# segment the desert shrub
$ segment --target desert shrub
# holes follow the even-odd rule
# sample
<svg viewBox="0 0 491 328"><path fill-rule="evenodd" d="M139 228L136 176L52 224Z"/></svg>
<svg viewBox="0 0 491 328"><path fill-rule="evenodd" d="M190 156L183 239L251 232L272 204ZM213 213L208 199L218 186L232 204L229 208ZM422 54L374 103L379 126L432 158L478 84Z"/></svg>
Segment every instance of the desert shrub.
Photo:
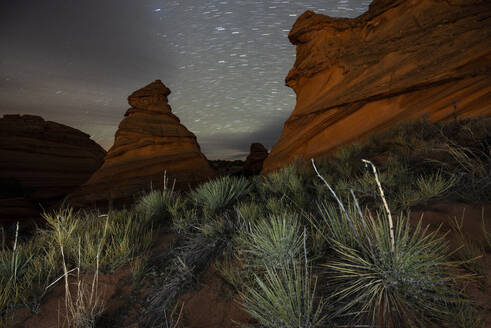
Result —
<svg viewBox="0 0 491 328"><path fill-rule="evenodd" d="M99 267L102 271L114 270L130 261L135 257L149 250L152 244L152 235L153 227L149 217L144 217L136 211L129 210L114 211L102 216L97 212L76 212L70 209L63 209L53 213L45 213L44 217L53 231L58 233L52 235L58 244L64 244L66 262L70 264L80 263L81 269L95 270L96 258L99 253L100 260ZM105 235L102 250L98 250L104 233ZM78 248L79 243L82 250L79 255ZM107 230L105 228L107 218Z"/></svg>
<svg viewBox="0 0 491 328"><path fill-rule="evenodd" d="M453 328L484 328L486 323L485 319L482 315L482 311L474 304L466 300L461 300L456 303L451 309L450 319L445 325L446 327Z"/></svg>
<svg viewBox="0 0 491 328"><path fill-rule="evenodd" d="M237 216L241 219L247 222L254 222L261 218L265 216L267 211L262 203L254 202L248 201L250 202L245 202L241 203L236 206Z"/></svg>
<svg viewBox="0 0 491 328"><path fill-rule="evenodd" d="M101 269L105 269L114 270L120 266L125 264L142 254L148 253L153 244L153 224L141 218L136 211L125 211L111 212L108 215L108 228L105 246L102 251ZM93 238L89 244L94 245L98 240ZM99 220L100 224L104 221Z"/></svg>
<svg viewBox="0 0 491 328"><path fill-rule="evenodd" d="M316 299L316 282L307 268L290 263L289 265L276 268L267 267L264 276L255 276L255 284L249 287L247 292L242 294L242 303L245 309L253 318L257 320L262 327L273 328L281 327L290 328L306 328L325 327L325 302L321 299Z"/></svg>
<svg viewBox="0 0 491 328"><path fill-rule="evenodd" d="M202 221L196 221L196 225L192 226L181 234L179 241L174 247L167 260L164 272L158 289L150 295L147 310L149 314L145 320L144 327L152 327L159 323L165 311L168 311L178 296L191 288L196 281L196 276L200 274L212 260L223 255L229 256L233 253L234 247L234 238L237 232L243 230L244 221L238 219L233 215L229 217L227 214L222 212L220 215L214 216Z"/></svg>
<svg viewBox="0 0 491 328"><path fill-rule="evenodd" d="M359 143L355 143L338 148L332 155L319 157L316 161L319 172L329 180L332 181L336 181L340 179L351 179L359 174L361 167L362 169L361 159L366 157L365 152L364 145ZM314 178L313 172L309 166L310 170L303 170L308 176L316 182Z"/></svg>
<svg viewBox="0 0 491 328"><path fill-rule="evenodd" d="M448 249L443 236L439 235L437 231L429 233L421 227L421 222L412 229L408 217L402 216L396 220L394 230L394 250L390 234L390 229L384 214L379 213L374 217L359 220L352 218L356 225L365 225L357 230L359 235L354 239L329 235L334 255L325 266L327 270L326 275L332 293L329 299L337 308L335 315L339 318L345 317L354 312L350 324L381 324L386 327L423 326L433 321L442 321L449 313L449 306L458 296L451 285L457 274L451 268L453 264L447 259ZM345 226L347 235L352 235L353 231ZM340 212L339 217L345 216Z"/></svg>
<svg viewBox="0 0 491 328"><path fill-rule="evenodd" d="M327 182L318 172L313 162L317 174L335 197L339 208L337 216L333 207L320 207L320 217L327 230L326 239L331 251L326 263L325 282L329 295L328 300L334 309L331 318L349 325L380 325L384 327L425 326L435 322L444 322L450 315L449 307L461 298L452 284L457 277L456 271L451 268L458 265L448 260L448 247L443 235L439 234L439 230L431 232L421 227L421 220L414 228L410 225L409 216L400 215L394 222L386 201L375 166L364 159L364 163L371 164L384 206L384 211L378 211L374 218L368 211L368 218L358 206L357 211L348 211Z"/></svg>
<svg viewBox="0 0 491 328"><path fill-rule="evenodd" d="M171 229L174 233L183 234L188 231L193 230L195 226L199 224L200 218L199 220L200 215L199 215L196 207L190 208L184 206L181 211L179 215L174 216L172 220Z"/></svg>
<svg viewBox="0 0 491 328"><path fill-rule="evenodd" d="M225 176L201 185L192 191L189 196L192 202L199 206L203 209L205 216L211 217L227 210L231 210L235 204L248 195L251 185L247 179L242 177L238 178Z"/></svg>
<svg viewBox="0 0 491 328"><path fill-rule="evenodd" d="M231 256L224 256L223 258L215 262L215 267L217 272L222 278L224 280L237 291L243 290L244 283L247 278L248 274L251 270L245 270L245 268L241 267L240 263Z"/></svg>
<svg viewBox="0 0 491 328"><path fill-rule="evenodd" d="M284 266L298 258L302 255L303 241L303 229L296 215L285 213L282 215L272 215L249 225L246 231L241 232L237 238L238 249L241 255L247 259L247 264L257 268L261 268L266 266L276 268Z"/></svg>
<svg viewBox="0 0 491 328"><path fill-rule="evenodd" d="M16 236L12 248L8 248L4 244L0 250L0 324L5 321L11 311L20 305L26 306L33 314L39 311L40 303L47 291L46 288L56 277L62 270L58 265L60 257L47 241L48 240L42 231L38 232L33 239L22 242L17 230Z"/></svg>
<svg viewBox="0 0 491 328"><path fill-rule="evenodd" d="M19 224L17 223L16 237L15 238L14 244L11 250L3 248L0 253L0 318L5 316L5 315L9 309L10 311L12 306L22 300L22 277L25 273L32 256L28 253L28 249L18 245L18 234Z"/></svg>
<svg viewBox="0 0 491 328"><path fill-rule="evenodd" d="M170 222L175 217L179 215L184 204L178 194L169 189L165 190L153 190L141 198L136 205L136 209L142 213L157 224L164 224Z"/></svg>
<svg viewBox="0 0 491 328"><path fill-rule="evenodd" d="M482 147L467 147L449 141L440 148L451 156L451 160L441 161L440 163L443 169L450 175L454 175L458 177L459 183L455 183L453 190L459 200L463 200L467 202L485 201L489 200L489 196L491 193L491 175L488 173L491 172L491 154L489 145L486 150L484 145L479 145Z"/></svg>
<svg viewBox="0 0 491 328"><path fill-rule="evenodd" d="M365 228L365 224L357 224L361 222L356 217L358 214L353 206L348 206L347 213L341 211L342 215L341 216L339 206L329 202L325 201L318 204L317 216L314 217L313 225L320 233L327 242L332 244L332 240L336 240L343 243L345 245L354 246L360 233L358 230ZM330 238L326 238L326 236L330 236Z"/></svg>
<svg viewBox="0 0 491 328"><path fill-rule="evenodd" d="M425 204L434 199L441 198L448 194L455 184L458 183L458 177L454 176L446 177L439 169L438 171L419 176L414 178L414 183L400 186L394 196L395 200L392 204L397 208L403 209L407 209L413 206L418 205Z"/></svg>
<svg viewBox="0 0 491 328"><path fill-rule="evenodd" d="M77 234L77 230L80 219L72 209L66 208L51 214L44 213L44 217L52 229L53 246L58 248L62 258L61 265L63 269L63 278L65 285L65 307L66 313L65 320L69 327L80 328L95 327L96 321L103 312L103 305L98 287L98 279L100 259L102 250L105 244L109 218L106 216L102 229L102 233L97 240L96 253L93 260L95 264L95 270L91 284L87 284L87 282L80 278L80 273L82 265L82 245L81 236ZM67 261L66 255L70 248L78 236L77 254L78 252L78 262L75 263L73 269L69 269L70 265ZM72 280L69 273L76 271L75 285L77 286L75 295L73 294L69 286Z"/></svg>
<svg viewBox="0 0 491 328"><path fill-rule="evenodd" d="M268 201L271 199L276 199L285 200L282 206L290 208L294 210L304 208L310 205L311 199L306 181L301 174L299 174L296 164L294 164L265 176L258 185L259 192L263 201Z"/></svg>

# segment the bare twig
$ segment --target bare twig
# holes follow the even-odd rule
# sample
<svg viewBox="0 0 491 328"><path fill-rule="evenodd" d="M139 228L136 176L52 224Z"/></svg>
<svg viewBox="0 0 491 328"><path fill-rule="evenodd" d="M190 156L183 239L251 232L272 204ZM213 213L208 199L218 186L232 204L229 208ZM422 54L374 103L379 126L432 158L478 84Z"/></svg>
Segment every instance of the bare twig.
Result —
<svg viewBox="0 0 491 328"><path fill-rule="evenodd" d="M324 183L328 188L333 195L337 202L341 210L344 214L347 220L350 227L355 235L356 236L358 235L345 208L343 204L340 200L335 192L324 178L318 171L313 158L312 157L311 161L315 171L317 175Z"/></svg>
<svg viewBox="0 0 491 328"><path fill-rule="evenodd" d="M359 203L354 193L353 189L350 189L350 192L354 200L355 204L356 207L359 215L362 220L364 218L363 214L359 205Z"/></svg>
<svg viewBox="0 0 491 328"><path fill-rule="evenodd" d="M45 288L45 290L49 289L52 286L57 283L57 282L65 277L65 274L63 274ZM80 268L76 267L72 269L67 272L69 274L74 271L79 269Z"/></svg>
<svg viewBox="0 0 491 328"><path fill-rule="evenodd" d="M366 166L367 165L371 165L379 190L384 206L388 216L390 232L391 244L391 249L393 253L395 249L394 233L394 230L392 218L391 213L386 200L384 194L377 172L375 165L370 161L362 158L362 162L364 162Z"/></svg>
<svg viewBox="0 0 491 328"><path fill-rule="evenodd" d="M17 245L18 239L19 225L19 221L17 221L16 228L15 240L13 248L12 257L12 261L11 261L14 271L14 285L16 284L17 268L17 260L15 256Z"/></svg>

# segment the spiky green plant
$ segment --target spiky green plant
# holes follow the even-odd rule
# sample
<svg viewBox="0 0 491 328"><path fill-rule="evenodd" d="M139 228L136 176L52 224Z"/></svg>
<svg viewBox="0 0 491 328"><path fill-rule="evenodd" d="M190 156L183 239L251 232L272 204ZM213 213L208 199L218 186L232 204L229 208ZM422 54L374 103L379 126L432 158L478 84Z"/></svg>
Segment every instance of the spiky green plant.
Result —
<svg viewBox="0 0 491 328"><path fill-rule="evenodd" d="M471 302L462 300L456 303L451 312L450 319L446 327L453 328L485 328L486 321L483 315L483 311L479 309L476 305Z"/></svg>
<svg viewBox="0 0 491 328"><path fill-rule="evenodd" d="M168 223L171 219L177 215L182 206L182 202L178 194L169 189L163 190L153 190L141 198L138 202L136 206L137 209L142 212L151 220L160 223Z"/></svg>
<svg viewBox="0 0 491 328"><path fill-rule="evenodd" d="M272 198L281 199L285 199L288 201L284 203L283 207L287 206L293 209L297 209L307 207L310 201L310 196L306 187L306 182L302 175L298 173L297 163L295 163L272 173L262 178L262 181L258 184L258 188L262 197L262 199L266 201Z"/></svg>
<svg viewBox="0 0 491 328"><path fill-rule="evenodd" d="M451 287L457 275L451 268L457 265L447 260L448 248L443 236L439 235L437 231L429 232L421 227L421 221L412 229L408 217L399 217L394 226L394 251L386 216L379 213L376 217L366 218L367 226L363 229L358 229L360 234L351 245L345 242L346 238L329 237L333 246L334 257L323 266L327 269L328 284L332 290L329 300L337 306L336 317L341 318L345 317L352 324L362 324L381 325L385 327L423 326L444 320L449 314L449 306L460 297ZM352 234L348 228L345 233ZM358 219L357 224L363 224Z"/></svg>
<svg viewBox="0 0 491 328"><path fill-rule="evenodd" d="M452 285L457 276L455 271L450 269L458 264L448 261L448 247L443 236L437 231L429 232L421 227L421 221L412 229L408 217L401 215L394 223L376 168L370 161L363 160L366 164L371 165L384 207L384 211L380 212L374 217L370 216L366 217L358 206L358 214L349 213L328 183L319 173L312 159L312 164L318 176L326 185L338 203L339 209L338 216L332 215L321 215L326 226L333 227L326 237L333 252L327 263L323 265L326 269L326 281L330 294L329 299L336 309L332 317L336 320L345 321L350 325L367 325L388 327L423 326L436 322L443 322L449 314L449 305L460 299L460 295L454 290Z"/></svg>
<svg viewBox="0 0 491 328"><path fill-rule="evenodd" d="M255 202L245 202L237 205L236 208L237 213L238 217L246 221L247 222L254 222L258 220L259 218L264 217L264 215L266 211L263 205L259 203Z"/></svg>
<svg viewBox="0 0 491 328"><path fill-rule="evenodd" d="M285 265L297 259L302 255L303 237L303 230L296 215L285 213L282 215L272 215L249 225L249 229L245 232L240 233L237 237L240 253L248 259L248 265L258 268L261 268L267 265L270 267L277 268Z"/></svg>
<svg viewBox="0 0 491 328"><path fill-rule="evenodd" d="M245 196L247 195L251 187L250 183L247 179L242 177L238 178L225 176L200 185L190 193L190 198L194 203L203 208L205 214L210 217L223 211L233 209L233 206Z"/></svg>
<svg viewBox="0 0 491 328"><path fill-rule="evenodd" d="M317 299L316 294L316 280L312 278L309 270L301 265L292 264L277 268L267 267L264 276L255 276L255 284L249 287L247 293L241 293L244 309L265 328L308 328L325 327L325 303L323 299Z"/></svg>
<svg viewBox="0 0 491 328"><path fill-rule="evenodd" d="M435 197L439 197L443 195L455 185L458 177L454 176L447 178L444 177L441 171L436 172L427 176L419 176L416 181L416 186L421 200L427 200Z"/></svg>

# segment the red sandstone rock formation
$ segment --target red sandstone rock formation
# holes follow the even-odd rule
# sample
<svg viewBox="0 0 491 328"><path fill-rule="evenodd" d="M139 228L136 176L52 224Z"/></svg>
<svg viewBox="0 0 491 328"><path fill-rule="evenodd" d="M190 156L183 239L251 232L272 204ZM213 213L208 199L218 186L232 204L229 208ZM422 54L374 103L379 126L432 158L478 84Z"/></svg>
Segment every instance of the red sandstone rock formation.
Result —
<svg viewBox="0 0 491 328"><path fill-rule="evenodd" d="M434 121L475 116L490 116L491 109L491 1L485 0L413 1L401 0L374 0L368 12L354 19L333 18L308 11L299 17L289 35L289 39L297 48L296 62L286 78L286 84L294 90L297 96L297 104L292 114L286 122L281 136L265 161L263 173L283 166L299 157L306 159L330 152L335 148L391 126L398 122L423 118Z"/></svg>
<svg viewBox="0 0 491 328"><path fill-rule="evenodd" d="M250 152L247 157L243 167L243 171L245 175L249 176L250 175L256 175L260 173L262 169L264 160L268 157L268 150L260 143L252 143L250 147Z"/></svg>
<svg viewBox="0 0 491 328"><path fill-rule="evenodd" d="M128 102L132 107L125 112L125 117L121 122L115 136L115 141L104 160L102 167L81 187L68 198L74 205L90 205L107 206L109 201L130 201L137 197L150 188L159 189L163 187L165 174L169 189L174 182L177 189L186 189L214 176L214 172L201 152L195 135L180 124L178 117L171 113L171 108L168 103L167 97L171 91L158 79L141 89L134 92L128 98Z"/></svg>
<svg viewBox="0 0 491 328"><path fill-rule="evenodd" d="M61 199L74 189L85 182L102 164L106 152L86 134L78 130L65 125L45 120L39 116L25 115L5 115L0 120L0 220L15 220L26 217L31 217L40 210L39 204L46 206Z"/></svg>

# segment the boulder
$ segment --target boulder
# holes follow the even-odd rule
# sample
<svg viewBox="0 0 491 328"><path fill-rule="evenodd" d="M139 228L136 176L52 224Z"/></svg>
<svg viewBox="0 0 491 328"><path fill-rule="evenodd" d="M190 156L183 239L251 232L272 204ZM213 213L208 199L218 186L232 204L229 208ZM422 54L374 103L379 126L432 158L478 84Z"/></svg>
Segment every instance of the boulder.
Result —
<svg viewBox="0 0 491 328"><path fill-rule="evenodd" d="M98 207L105 207L112 204L132 202L143 193L151 189L171 188L173 185L176 189L185 190L216 175L201 151L195 135L182 125L178 117L173 114L167 98L171 91L161 81L157 80L131 94L128 99L131 108L127 110L116 133L114 144L108 152L100 169L91 176L89 180L69 197L69 201L76 206L94 205Z"/></svg>
<svg viewBox="0 0 491 328"><path fill-rule="evenodd" d="M298 18L289 34L289 39L296 47L296 60L286 79L286 84L296 92L297 100L295 108L285 124L280 138L274 146L264 164L263 172L268 172L286 165L297 158L305 159L329 153L338 147L392 126L398 122L425 118L431 121L447 120L491 115L491 2L486 0L460 0L438 1L374 0L366 13L356 18L334 18L308 11Z"/></svg>

